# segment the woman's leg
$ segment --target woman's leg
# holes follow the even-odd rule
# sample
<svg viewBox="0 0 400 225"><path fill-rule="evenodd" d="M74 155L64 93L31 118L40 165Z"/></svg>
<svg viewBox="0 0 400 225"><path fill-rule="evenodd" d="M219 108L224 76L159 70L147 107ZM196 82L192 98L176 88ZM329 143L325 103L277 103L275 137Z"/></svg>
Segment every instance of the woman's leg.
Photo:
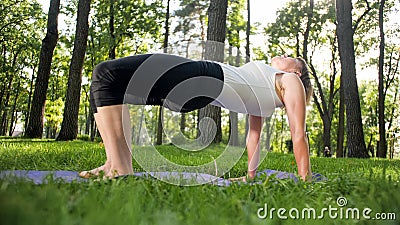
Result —
<svg viewBox="0 0 400 225"><path fill-rule="evenodd" d="M102 166L89 171L84 171L79 174L81 177L88 178L95 176L99 176L102 172L105 177L110 178L123 175L133 174L132 164L131 143L131 131L129 113L128 109L126 105L114 105L112 106L98 107L95 115L95 119L99 129L99 131L103 139L107 157L106 163Z"/></svg>
<svg viewBox="0 0 400 225"><path fill-rule="evenodd" d="M131 144L131 130L128 109L123 103L158 105L162 105L163 101L174 88L179 84L190 79L196 88L185 88L182 93L175 98L168 98L166 107L187 112L203 107L214 100L218 96L223 87L223 73L222 69L218 64L200 61L196 62L183 58L170 55L161 54L159 55L138 55L104 62L96 66L93 72L91 90L91 106L94 110L95 114L95 119L104 142L107 157L107 161L104 165L89 171L80 172L80 176L84 177L99 176L102 170L105 176L112 177L129 174L133 173L132 165ZM205 79L201 82L193 83L192 78L207 77L215 78L214 80ZM193 96L189 102L181 102L181 96ZM216 78L222 82L215 82ZM203 95L208 97L198 97ZM213 84L217 86L212 88ZM124 96L128 96L127 100ZM137 71L140 66L140 71Z"/></svg>
<svg viewBox="0 0 400 225"><path fill-rule="evenodd" d="M107 159L104 165L101 166L97 168L93 169L89 171L83 171L79 173L79 176L85 178L97 177L101 173L107 173L111 165L111 161L109 156L108 155L107 151L106 150L106 155ZM103 142L104 143L108 143L107 138L104 134L105 134L104 127L103 129L103 124L99 122L98 115L98 113L95 113L94 116L96 122L97 128L102 135L101 135Z"/></svg>
<svg viewBox="0 0 400 225"><path fill-rule="evenodd" d="M122 106L125 92L120 90L125 90L132 76L136 70L150 55L140 55L135 56L127 57L116 60L106 61L96 66L92 75L92 83L90 93L90 103L94 113L95 120L105 146L107 159L104 165L94 169L80 172L79 175L84 178L96 177L102 174L109 177L126 174L131 174L132 172L130 149L131 144L125 145L120 144L126 142L123 134L122 126L122 110L124 110L124 115L128 115L126 107ZM130 128L125 131L129 132Z"/></svg>

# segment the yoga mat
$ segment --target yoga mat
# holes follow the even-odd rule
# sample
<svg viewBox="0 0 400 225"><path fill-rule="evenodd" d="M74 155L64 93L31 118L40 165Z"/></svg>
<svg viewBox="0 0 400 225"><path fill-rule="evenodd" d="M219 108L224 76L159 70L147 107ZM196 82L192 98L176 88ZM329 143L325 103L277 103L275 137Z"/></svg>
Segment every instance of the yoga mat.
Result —
<svg viewBox="0 0 400 225"><path fill-rule="evenodd" d="M90 180L79 177L78 172L72 171L47 171L25 170L7 170L5 171L0 171L0 179L9 179L30 181L36 184L45 184L51 180L70 183L71 182L85 182ZM237 181L233 181L207 174L182 172L135 172L133 176L145 178L149 178L153 177L164 180L170 180L172 179L180 181L183 185L188 180L188 184L192 183L208 183L219 186L228 186ZM263 176L268 177L272 176L277 179L291 179L298 183L298 177L292 173L266 169L257 173L257 177ZM322 181L327 179L320 174L313 173L313 181ZM263 181L257 180L254 182L238 182L240 183L247 184L262 183Z"/></svg>
<svg viewBox="0 0 400 225"><path fill-rule="evenodd" d="M26 170L9 170L5 171L0 171L0 179L10 179L19 180L30 181L36 184L42 184L46 183L50 180L65 182L70 183L74 181L81 182L87 181L87 179L80 178L78 174L78 172L72 171L46 171Z"/></svg>

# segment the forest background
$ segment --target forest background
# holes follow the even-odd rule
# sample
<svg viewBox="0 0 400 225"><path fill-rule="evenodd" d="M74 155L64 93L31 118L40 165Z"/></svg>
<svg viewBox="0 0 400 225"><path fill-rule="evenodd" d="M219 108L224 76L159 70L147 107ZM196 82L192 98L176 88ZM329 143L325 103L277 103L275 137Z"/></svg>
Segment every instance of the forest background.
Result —
<svg viewBox="0 0 400 225"><path fill-rule="evenodd" d="M81 0L59 1L53 0L45 7L36 1L18 0L6 0L1 2L0 41L1 45L0 78L4 81L0 85L0 136L14 136L20 134L33 138L42 137L69 140L79 138L93 140L99 137L89 104L89 91L91 75L94 67L102 61L130 55L152 52L162 52L166 45L168 51L187 57L189 45L199 45L207 39L209 1L175 0L164 1L126 0L115 1ZM338 157L373 157L392 158L399 157L399 61L400 57L399 40L399 1L378 1L356 0L343 8L351 13L351 32L340 30L338 3L343 1L283 1L274 15L266 9L274 9L267 1L254 1L256 6L248 7L253 1L236 0L227 3L224 62L239 66L250 60L262 60L268 63L274 55L288 54L305 58L310 66L315 91L313 100L308 108L307 129L312 154L321 155L326 146ZM291 152L290 134L284 110L278 109L266 125L263 140L265 148L280 152ZM176 117L172 112L155 107L132 108L131 113L132 118L146 118L146 128L151 131L151 137L156 144L170 143L174 137L167 137L160 132L160 112L167 118ZM246 130L246 115L233 115L228 111L223 110L218 114L221 137L213 141L226 143L231 138L243 143ZM200 111L180 115L180 121L166 120L164 127L171 130L180 131L190 138L196 138ZM340 34L350 33L352 37L356 83L342 81L349 76L341 61L345 58L341 53ZM345 103L354 89L359 99L355 98L356 104ZM134 136L140 141L142 127L133 127ZM349 119L351 112L360 112L360 121ZM51 18L63 17L63 22L51 23ZM47 73L47 86L39 85ZM45 64L44 55L46 51L52 53ZM253 9L256 16L264 12L265 16L251 17ZM232 128L238 135L230 136ZM35 96L43 95L42 100ZM266 15L274 17L268 20Z"/></svg>

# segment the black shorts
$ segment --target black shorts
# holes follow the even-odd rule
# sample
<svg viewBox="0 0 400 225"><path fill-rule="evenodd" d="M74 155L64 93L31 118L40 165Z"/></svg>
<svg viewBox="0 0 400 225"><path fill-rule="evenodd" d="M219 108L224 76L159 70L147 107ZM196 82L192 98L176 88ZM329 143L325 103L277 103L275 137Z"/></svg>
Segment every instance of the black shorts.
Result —
<svg viewBox="0 0 400 225"><path fill-rule="evenodd" d="M183 112L187 112L201 108L212 102L222 92L224 78L223 71L220 65L216 63L208 61L195 61L173 55L163 54L144 54L117 59L103 62L96 66L93 72L90 92L91 96L90 103L93 110L96 114L98 107L122 104L157 105L162 105L174 111Z"/></svg>

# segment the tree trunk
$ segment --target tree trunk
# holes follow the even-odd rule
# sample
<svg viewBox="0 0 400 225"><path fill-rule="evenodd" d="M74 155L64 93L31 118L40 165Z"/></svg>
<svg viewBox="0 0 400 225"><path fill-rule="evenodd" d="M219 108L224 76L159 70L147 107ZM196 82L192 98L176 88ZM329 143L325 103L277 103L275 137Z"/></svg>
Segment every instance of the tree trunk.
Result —
<svg viewBox="0 0 400 225"><path fill-rule="evenodd" d="M303 47L303 57L307 62L308 58L308 40L311 27L312 20L313 16L314 0L310 0L310 3L307 14L307 25L306 30L304 34Z"/></svg>
<svg viewBox="0 0 400 225"><path fill-rule="evenodd" d="M11 73L10 78L10 79L7 86L5 100L3 107L4 109L2 112L0 122L0 136L5 136L6 134L8 123L7 116L8 118L9 108L9 99L10 101L12 87L13 81L14 76ZM16 59L17 58L14 58L14 62Z"/></svg>
<svg viewBox="0 0 400 225"><path fill-rule="evenodd" d="M97 127L95 121L92 107L90 107L90 112L91 110L90 117L90 140L93 141L94 141L94 140L96 136L97 131Z"/></svg>
<svg viewBox="0 0 400 225"><path fill-rule="evenodd" d="M163 139L163 106L158 106L157 126L156 129L156 145L162 145Z"/></svg>
<svg viewBox="0 0 400 225"><path fill-rule="evenodd" d="M387 158L387 143L386 139L385 118L385 105L384 82L384 67L385 41L384 26L383 28L384 23L383 19L385 0L381 0L379 10L379 18L380 40L380 44L379 67L379 73L378 96L378 109L379 131L379 144L377 153L377 157L383 158Z"/></svg>
<svg viewBox="0 0 400 225"><path fill-rule="evenodd" d="M205 47L205 59L222 62L224 61L224 43L226 36L226 18L228 2L227 0L211 0L208 12L209 19L208 22L207 38L208 42ZM222 139L221 118L221 108L211 105L207 105L207 106L199 110L199 121L205 117L209 117L215 122L216 126L216 134L213 140L213 143L220 143ZM202 131L204 132L199 138L201 143L206 143L211 137L209 131L213 124L209 122L205 122Z"/></svg>
<svg viewBox="0 0 400 225"><path fill-rule="evenodd" d="M235 146L239 146L239 138L238 119L238 113L231 111L229 113L230 122L229 125L229 137L230 145ZM239 47L237 47L237 53L235 62L235 66L239 67L240 65L240 58L241 56ZM231 48L232 48L230 45L230 54L231 56L229 57L233 62L232 55L231 51L232 52Z"/></svg>
<svg viewBox="0 0 400 225"><path fill-rule="evenodd" d="M6 66L8 51L7 53L6 48L4 44L3 43L1 51L2 55L2 60L0 60L1 66L0 64L1 71L2 69L1 73L7 74L7 70ZM5 94L7 90L6 85L6 81L5 83L3 79L3 82L0 83L0 114L1 114L3 106L3 97Z"/></svg>
<svg viewBox="0 0 400 225"><path fill-rule="evenodd" d="M331 146L331 123L332 123L330 118L328 117L330 116L325 116L323 119L323 125L324 123L323 130L323 134L322 138L324 146L325 147L329 147L327 148L332 149ZM320 150L319 148L318 152Z"/></svg>
<svg viewBox="0 0 400 225"><path fill-rule="evenodd" d="M250 12L251 14L250 5L250 0L247 0L247 18L246 35L246 63L250 62L250 37L251 27Z"/></svg>
<svg viewBox="0 0 400 225"><path fill-rule="evenodd" d="M334 107L334 98L336 94L335 87L336 73L335 56L336 52L334 48L332 51L332 65L333 69L332 74L329 81L329 95L326 97L325 91L323 90L322 85L320 81L314 66L310 63L312 73L311 73L314 78L315 83L320 96L319 100L314 92L313 98L314 96L314 102L316 106L323 123L323 130L322 139L324 147L331 149L331 132L332 122ZM318 156L320 151L324 150L319 148L318 152Z"/></svg>
<svg viewBox="0 0 400 225"><path fill-rule="evenodd" d="M309 5L307 9L307 26L304 35L302 56L309 65L310 65L312 73L311 73L314 78L317 89L319 93L321 102L318 101L314 94L315 103L323 122L323 132L322 139L324 147L331 149L331 129L333 110L334 105L333 102L335 93L334 89L334 85L336 76L336 68L334 63L335 59L335 54L336 50L335 47L332 50L332 54L333 72L330 78L330 85L329 94L327 98L325 94L316 71L314 67L311 62L312 57L308 58L308 47L310 31L311 31L314 6L314 1L310 0ZM318 156L319 154L322 149L318 149ZM336 46L333 40L332 46Z"/></svg>
<svg viewBox="0 0 400 225"><path fill-rule="evenodd" d="M12 135L15 129L15 126L17 122L17 114L16 110L18 98L19 98L19 94L21 93L20 86L21 88L21 80L19 80L17 86L15 93L13 104L11 112L11 116L9 130L9 136L13 136Z"/></svg>
<svg viewBox="0 0 400 225"><path fill-rule="evenodd" d="M82 77L82 72L87 44L88 30L88 18L90 10L90 0L79 0L77 17L76 30L73 53L70 66L70 71L69 75L67 92L62 124L60 133L56 140L60 140L58 141L72 140L77 137L78 129L78 117L80 100L80 96Z"/></svg>
<svg viewBox="0 0 400 225"><path fill-rule="evenodd" d="M114 18L114 14L115 0L110 0L109 20L109 32L111 44L109 51L109 59L115 59L116 57L116 40L115 35Z"/></svg>
<svg viewBox="0 0 400 225"><path fill-rule="evenodd" d="M239 146L238 125L238 113L230 111L229 114L230 118L229 135L229 144L232 146Z"/></svg>
<svg viewBox="0 0 400 225"><path fill-rule="evenodd" d="M86 117L85 126L85 133L86 135L90 135L91 128L92 122L94 116L93 115L94 113L91 106L90 105L89 103L89 107L87 107L88 112ZM86 98L88 99L91 97ZM86 100L89 101L91 100Z"/></svg>
<svg viewBox="0 0 400 225"><path fill-rule="evenodd" d="M265 125L266 123L265 130L266 128L265 135L266 135L265 144L267 151L271 151L272 150L271 147L272 147L271 140L273 134L275 123L275 119L272 119L272 117L266 117L265 120Z"/></svg>
<svg viewBox="0 0 400 225"><path fill-rule="evenodd" d="M180 132L184 135L185 135L186 121L186 113L181 113L180 124Z"/></svg>
<svg viewBox="0 0 400 225"><path fill-rule="evenodd" d="M314 1L310 0L309 6L307 9L307 26L304 34L303 45L303 49L302 56L308 64L310 64L311 69L320 98L320 103L314 94L315 103L317 107L318 111L323 122L323 130L322 139L324 147L331 149L331 134L332 120L334 108L334 103L333 103L335 95L335 86L336 72L335 57L336 53L335 40L334 38L331 42L333 47L332 50L332 66L333 68L332 75L329 80L329 96L325 97L326 95L319 80L319 78L315 69L311 62L312 58L308 59L308 51L309 35L311 30L314 6ZM318 149L318 156L320 153L324 149Z"/></svg>
<svg viewBox="0 0 400 225"><path fill-rule="evenodd" d="M340 79L340 87L339 94L340 92L339 107L339 116L338 127L337 140L336 157L339 158L346 156L342 153L344 153L343 144L344 146L344 136L345 130L344 132L345 124L345 108L344 97L343 80L341 76Z"/></svg>
<svg viewBox="0 0 400 225"><path fill-rule="evenodd" d="M159 106L158 114L157 127L156 145L161 145L163 142L163 120L162 122L163 116L163 107L161 106ZM170 9L170 0L167 0L167 8L165 22L165 32L164 37L163 52L166 53L167 53L168 47L169 31L169 27Z"/></svg>
<svg viewBox="0 0 400 225"><path fill-rule="evenodd" d="M165 23L165 31L163 47L164 49L164 53L167 53L167 51L169 40L169 26L170 10L170 0L167 0L167 7Z"/></svg>
<svg viewBox="0 0 400 225"><path fill-rule="evenodd" d="M185 135L186 121L186 113L181 113L180 126L180 130L183 135ZM189 56L189 49L190 45L191 37L189 37L188 41L187 41L185 53L186 58L190 57ZM166 51L165 49L164 51Z"/></svg>
<svg viewBox="0 0 400 225"><path fill-rule="evenodd" d="M141 135L142 131L142 127L144 120L144 113L145 109L143 106L141 109L141 114L140 118L139 125L136 138L136 145L140 146L143 143L139 142L142 140Z"/></svg>
<svg viewBox="0 0 400 225"><path fill-rule="evenodd" d="M31 138L42 138L45 105L46 97L48 86L51 67L52 58L54 50L58 40L58 16L60 9L60 0L51 0L49 9L47 25L47 32L46 36L43 40L40 55L40 59L37 78L35 84L35 88L32 101L32 107L30 111L28 126L26 127L26 131L25 136Z"/></svg>
<svg viewBox="0 0 400 225"><path fill-rule="evenodd" d="M247 0L247 17L246 36L246 63L250 62L250 57L251 59L250 52L250 37L251 25L250 14L251 16L250 0ZM245 121L245 128L244 143L246 143L246 140L249 129L249 116L247 113Z"/></svg>
<svg viewBox="0 0 400 225"><path fill-rule="evenodd" d="M26 128L28 127L29 117L31 106L32 97L33 93L33 85L35 77L35 67L33 67L32 70L32 74L31 79L29 85L29 93L28 98L27 109L25 115L24 114L25 118L24 127Z"/></svg>
<svg viewBox="0 0 400 225"><path fill-rule="evenodd" d="M336 0L337 30L339 49L340 60L341 64L344 93L346 108L347 135L348 153L348 157L366 158L368 155L365 144L362 123L359 95L356 74L355 61L354 42L353 40L354 30L352 26L352 2L347 0Z"/></svg>

